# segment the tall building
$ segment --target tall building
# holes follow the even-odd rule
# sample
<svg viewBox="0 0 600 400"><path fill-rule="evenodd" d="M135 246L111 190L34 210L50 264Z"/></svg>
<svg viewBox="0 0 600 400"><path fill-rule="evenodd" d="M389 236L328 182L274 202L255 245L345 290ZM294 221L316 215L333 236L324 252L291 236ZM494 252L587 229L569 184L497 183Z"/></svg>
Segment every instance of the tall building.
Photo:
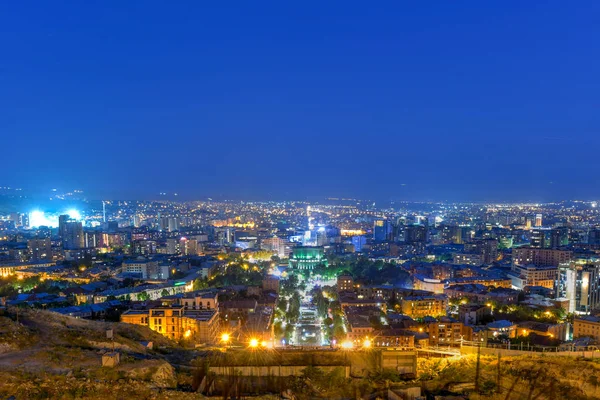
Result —
<svg viewBox="0 0 600 400"><path fill-rule="evenodd" d="M558 273L558 268L555 266L537 266L529 264L530 265L519 265L513 264L508 275L512 282L512 286L522 290L527 286L539 286L551 289L554 288Z"/></svg>
<svg viewBox="0 0 600 400"><path fill-rule="evenodd" d="M287 258L286 249L286 240L278 237L274 236L269 238L263 239L261 241L261 248L264 250L270 251L277 254L279 258Z"/></svg>
<svg viewBox="0 0 600 400"><path fill-rule="evenodd" d="M199 254L201 249L201 246L199 246L198 241L194 239L189 239L184 237L180 239L179 244L179 249L181 254L183 255L194 256Z"/></svg>
<svg viewBox="0 0 600 400"><path fill-rule="evenodd" d="M559 264L569 262L572 256L572 251L563 250L547 249L535 248L528 246L513 249L512 260L513 264L520 265L528 265L530 264L538 266L558 266Z"/></svg>
<svg viewBox="0 0 600 400"><path fill-rule="evenodd" d="M102 239L102 233L100 232L84 232L84 247L89 248L93 248L100 247Z"/></svg>
<svg viewBox="0 0 600 400"><path fill-rule="evenodd" d="M179 230L179 219L175 217L172 217L168 218L168 231L170 232L174 232Z"/></svg>
<svg viewBox="0 0 600 400"><path fill-rule="evenodd" d="M420 225L410 225L405 228L405 242L412 244L413 243L425 243L427 240L427 227Z"/></svg>
<svg viewBox="0 0 600 400"><path fill-rule="evenodd" d="M141 223L140 215L134 214L132 218L132 223L133 227L140 227Z"/></svg>
<svg viewBox="0 0 600 400"><path fill-rule="evenodd" d="M70 219L69 215L59 215L58 222L58 234L60 238L64 240L66 233L66 224Z"/></svg>
<svg viewBox="0 0 600 400"><path fill-rule="evenodd" d="M16 228L21 227L28 227L29 225L29 221L28 214L22 214L14 212L9 214L9 220L13 222Z"/></svg>
<svg viewBox="0 0 600 400"><path fill-rule="evenodd" d="M351 240L352 240L352 244L354 245L355 252L362 252L363 248L366 244L366 240L365 236L353 236Z"/></svg>
<svg viewBox="0 0 600 400"><path fill-rule="evenodd" d="M44 239L33 239L28 241L27 244L30 259L31 261L52 260L52 255L51 240L49 237Z"/></svg>
<svg viewBox="0 0 600 400"><path fill-rule="evenodd" d="M542 214L536 214L535 222L535 226L537 227L541 227L543 225L542 222Z"/></svg>
<svg viewBox="0 0 600 400"><path fill-rule="evenodd" d="M63 248L71 250L84 248L85 244L83 231L83 227L81 222L73 220L69 220L63 223ZM60 231L60 225L59 228Z"/></svg>
<svg viewBox="0 0 600 400"><path fill-rule="evenodd" d="M569 229L566 227L558 227L552 229L550 235L550 248L555 249L563 246L567 246L569 243Z"/></svg>
<svg viewBox="0 0 600 400"><path fill-rule="evenodd" d="M159 215L157 220L158 224L158 228L160 231L164 231L168 230L169 224L169 218L165 217L162 217Z"/></svg>
<svg viewBox="0 0 600 400"><path fill-rule="evenodd" d="M600 245L600 228L589 229L591 230L588 233L588 244L593 245Z"/></svg>
<svg viewBox="0 0 600 400"><path fill-rule="evenodd" d="M166 241L166 253L169 254L179 254L180 252L180 243L177 239L173 238L168 238Z"/></svg>
<svg viewBox="0 0 600 400"><path fill-rule="evenodd" d="M463 244L463 237L464 227L459 226L455 225L443 225L441 228L441 235L442 243Z"/></svg>
<svg viewBox="0 0 600 400"><path fill-rule="evenodd" d="M481 256L481 261L485 264L490 264L497 260L498 252L498 240L494 239L477 239L465 244L464 250L466 254L476 254Z"/></svg>
<svg viewBox="0 0 600 400"><path fill-rule="evenodd" d="M588 313L599 308L600 308L600 262L581 264L572 262L561 264L558 269L558 276L556 282L556 296L560 299L569 301L568 312Z"/></svg>
<svg viewBox="0 0 600 400"><path fill-rule="evenodd" d="M316 244L318 246L324 246L328 244L329 244L329 240L327 236L327 233L325 229L318 229L315 234Z"/></svg>
<svg viewBox="0 0 600 400"><path fill-rule="evenodd" d="M539 229L535 229L531 231L530 242L530 246L534 248L544 248L546 243L545 242L545 233L543 230Z"/></svg>
<svg viewBox="0 0 600 400"><path fill-rule="evenodd" d="M393 228L390 220L379 219L374 221L373 238L376 241L386 241L390 240L393 232Z"/></svg>

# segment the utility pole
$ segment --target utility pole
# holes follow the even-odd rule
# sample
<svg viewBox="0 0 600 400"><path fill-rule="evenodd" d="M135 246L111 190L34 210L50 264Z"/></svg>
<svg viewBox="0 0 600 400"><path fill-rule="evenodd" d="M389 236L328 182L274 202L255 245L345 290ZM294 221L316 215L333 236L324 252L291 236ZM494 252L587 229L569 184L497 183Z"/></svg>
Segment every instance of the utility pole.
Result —
<svg viewBox="0 0 600 400"><path fill-rule="evenodd" d="M480 359L481 349L481 345L478 346L477 359L476 366L475 385L475 391L478 392L479 392L479 388L480 368Z"/></svg>
<svg viewBox="0 0 600 400"><path fill-rule="evenodd" d="M498 394L501 393L501 371L500 366L501 358L501 354L502 353L498 352L497 361L497 376L496 387L497 385L496 391Z"/></svg>
<svg viewBox="0 0 600 400"><path fill-rule="evenodd" d="M108 329L107 328L106 333L107 338L111 340L112 346L112 351L114 354L115 348L114 340L113 329Z"/></svg>

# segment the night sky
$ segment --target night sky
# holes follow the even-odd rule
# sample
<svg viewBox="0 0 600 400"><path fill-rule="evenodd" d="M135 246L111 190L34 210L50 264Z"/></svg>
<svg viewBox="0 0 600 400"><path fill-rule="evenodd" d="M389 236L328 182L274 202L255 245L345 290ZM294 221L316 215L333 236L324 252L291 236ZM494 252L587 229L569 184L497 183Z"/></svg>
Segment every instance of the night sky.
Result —
<svg viewBox="0 0 600 400"><path fill-rule="evenodd" d="M542 200L600 198L600 1L532 1L332 2L246 1L242 2L56 1L7 1L0 3L0 129L2 152L0 183L42 191L52 187L82 189L94 198L156 198L159 192L178 192L183 200L206 196L245 199L300 199L317 196L352 197L383 200Z"/></svg>

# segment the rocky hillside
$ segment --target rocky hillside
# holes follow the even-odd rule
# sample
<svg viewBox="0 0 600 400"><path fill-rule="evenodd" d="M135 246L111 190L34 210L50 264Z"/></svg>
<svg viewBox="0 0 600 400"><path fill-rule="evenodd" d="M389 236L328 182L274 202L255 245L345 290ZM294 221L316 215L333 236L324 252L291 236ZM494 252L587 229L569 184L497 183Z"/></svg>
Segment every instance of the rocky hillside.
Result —
<svg viewBox="0 0 600 400"><path fill-rule="evenodd" d="M588 400L600 398L600 359L587 359L571 357L546 356L537 352L530 355L506 357L481 356L480 361L479 376L480 390L479 394L474 392L474 384L477 373L477 356L471 355L441 359L419 359L419 379L423 387L433 392L450 392L467 393L469 399L553 399Z"/></svg>
<svg viewBox="0 0 600 400"><path fill-rule="evenodd" d="M8 313L0 317L0 399L14 396L18 399L53 398L93 398L104 399L133 397L138 398L185 398L186 392L176 391L178 378L172 365L189 353L167 339L145 327L116 323L106 323L77 319L45 311L21 310L17 318L16 313ZM111 327L114 333L114 347L121 353L121 364L115 368L101 367L102 354L112 350L113 343L106 338L106 331ZM153 342L153 350L148 349L143 342Z"/></svg>
<svg viewBox="0 0 600 400"><path fill-rule="evenodd" d="M76 319L49 312L28 310L19 312L18 321L15 312L0 316L0 398L31 399L123 399L127 398L158 399L196 399L205 397L192 391L205 362L212 360L213 365L219 365L218 358L228 358L218 351L208 358L209 351L202 353L182 347L145 327L115 323L106 323ZM526 356L501 358L499 367L497 357L482 356L480 362L480 392L475 394L473 385L477 368L476 355L471 355L441 359L419 359L417 377L411 384L420 386L431 394L463 394L466 399L566 399L587 400L600 398L600 360L531 354ZM297 400L317 398L365 398L377 393L383 395L398 377L393 371L373 371L361 379L345 377L333 372L325 375L319 368L308 368L302 377L285 379L281 387ZM112 350L112 344L104 334L109 327L114 331L114 345L121 355L121 364L113 368L101 366L102 355ZM142 342L153 341L153 349L149 349ZM248 356L240 352L237 357Z"/></svg>

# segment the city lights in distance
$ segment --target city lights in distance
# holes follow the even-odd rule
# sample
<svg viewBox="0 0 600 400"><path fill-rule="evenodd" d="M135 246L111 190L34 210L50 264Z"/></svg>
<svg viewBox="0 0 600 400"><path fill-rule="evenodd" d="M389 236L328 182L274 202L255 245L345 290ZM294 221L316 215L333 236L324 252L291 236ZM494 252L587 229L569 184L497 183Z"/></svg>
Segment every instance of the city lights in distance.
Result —
<svg viewBox="0 0 600 400"><path fill-rule="evenodd" d="M75 209L71 209L66 212L66 213L71 219L80 220L82 219L82 217L79 211Z"/></svg>
<svg viewBox="0 0 600 400"><path fill-rule="evenodd" d="M47 214L43 211L39 210L34 210L29 213L29 227L36 227L45 226L49 227L54 228L58 227L58 221L59 215L68 215L72 219L80 221L82 217L81 213L75 209L70 209L61 213L53 214Z"/></svg>
<svg viewBox="0 0 600 400"><path fill-rule="evenodd" d="M37 210L33 210L29 215L29 225L32 227L46 226L51 227L58 227L58 217L50 217L46 216L44 212Z"/></svg>

